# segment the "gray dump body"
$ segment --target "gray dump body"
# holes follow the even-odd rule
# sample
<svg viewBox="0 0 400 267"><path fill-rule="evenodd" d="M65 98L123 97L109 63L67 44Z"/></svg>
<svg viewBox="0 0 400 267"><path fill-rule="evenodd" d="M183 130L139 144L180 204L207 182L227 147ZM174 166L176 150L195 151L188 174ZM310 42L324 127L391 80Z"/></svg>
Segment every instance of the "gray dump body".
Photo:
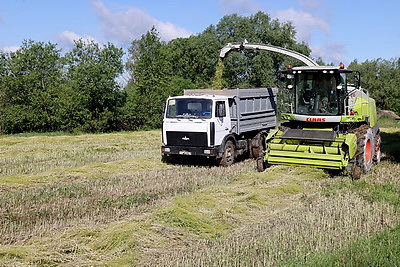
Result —
<svg viewBox="0 0 400 267"><path fill-rule="evenodd" d="M187 96L198 96L203 95L224 96L229 98L229 109L231 120L231 132L240 135L244 133L270 128L274 128L276 125L276 100L277 88L253 88L251 89L225 89L221 90L203 89L199 89L185 90L184 93Z"/></svg>

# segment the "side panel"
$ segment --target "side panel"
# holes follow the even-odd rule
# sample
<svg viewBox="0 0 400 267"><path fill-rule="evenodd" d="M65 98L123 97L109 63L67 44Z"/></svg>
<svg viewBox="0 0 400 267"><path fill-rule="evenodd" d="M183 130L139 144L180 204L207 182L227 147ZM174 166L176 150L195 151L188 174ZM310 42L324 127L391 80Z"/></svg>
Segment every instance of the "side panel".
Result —
<svg viewBox="0 0 400 267"><path fill-rule="evenodd" d="M234 128L235 132L239 135L243 133L253 131L270 128L274 128L276 125L276 96L277 90L269 88L261 88L257 89L245 89L239 90L238 96L235 100L237 107L237 117L232 121L236 124Z"/></svg>
<svg viewBox="0 0 400 267"><path fill-rule="evenodd" d="M370 127L374 127L377 121L377 117L376 106L375 100L373 98L369 98L369 109L370 123Z"/></svg>

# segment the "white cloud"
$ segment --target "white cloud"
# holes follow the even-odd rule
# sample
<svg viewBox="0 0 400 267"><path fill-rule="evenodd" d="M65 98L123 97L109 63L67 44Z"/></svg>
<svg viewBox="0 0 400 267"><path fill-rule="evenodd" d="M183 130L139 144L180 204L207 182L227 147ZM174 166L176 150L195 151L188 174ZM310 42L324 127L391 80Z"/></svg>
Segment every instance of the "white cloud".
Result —
<svg viewBox="0 0 400 267"><path fill-rule="evenodd" d="M123 12L114 12L107 8L101 0L96 2L93 2L94 10L100 21L102 30L105 34L107 38L113 39L122 44L128 44L132 41L139 38L153 27L154 25L160 34L160 38L163 40L168 41L175 38L182 37L187 37L191 35L191 33L185 29L177 26L169 22L163 22L156 19L147 14L140 9L132 7Z"/></svg>
<svg viewBox="0 0 400 267"><path fill-rule="evenodd" d="M322 58L325 62L326 63L332 63L336 64L343 63L347 65L348 63L344 56L342 56L346 53L345 44L343 43L329 43L322 46L313 46L311 47L312 51L311 56L314 58Z"/></svg>
<svg viewBox="0 0 400 267"><path fill-rule="evenodd" d="M322 30L326 34L330 34L330 27L328 23L321 18L314 16L310 13L300 10L296 10L290 7L290 9L278 11L276 13L276 17L281 21L288 21L292 22L296 29L297 33L297 41L302 41L309 42L311 38L311 33L314 29L318 29Z"/></svg>
<svg viewBox="0 0 400 267"><path fill-rule="evenodd" d="M92 41L97 43L97 41L96 39L92 37L87 35L83 36L81 36L74 32L70 31L65 31L60 34L57 35L57 38L61 45L68 46L68 47L73 46L75 41L82 40L89 43L89 42L93 42Z"/></svg>
<svg viewBox="0 0 400 267"><path fill-rule="evenodd" d="M260 5L256 2L253 0L220 0L221 10L221 11L223 15L236 13L239 14L246 14L255 13L261 9Z"/></svg>

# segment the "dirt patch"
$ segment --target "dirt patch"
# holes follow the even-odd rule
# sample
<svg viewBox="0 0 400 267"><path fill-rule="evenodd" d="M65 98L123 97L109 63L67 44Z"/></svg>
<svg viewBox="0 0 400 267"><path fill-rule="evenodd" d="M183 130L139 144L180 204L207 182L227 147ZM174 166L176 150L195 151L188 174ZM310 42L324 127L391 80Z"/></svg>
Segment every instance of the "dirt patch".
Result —
<svg viewBox="0 0 400 267"><path fill-rule="evenodd" d="M382 110L380 111L379 111L377 115L378 119L382 117L386 117L393 118L399 120L400 120L400 116L398 116L395 112L388 110Z"/></svg>

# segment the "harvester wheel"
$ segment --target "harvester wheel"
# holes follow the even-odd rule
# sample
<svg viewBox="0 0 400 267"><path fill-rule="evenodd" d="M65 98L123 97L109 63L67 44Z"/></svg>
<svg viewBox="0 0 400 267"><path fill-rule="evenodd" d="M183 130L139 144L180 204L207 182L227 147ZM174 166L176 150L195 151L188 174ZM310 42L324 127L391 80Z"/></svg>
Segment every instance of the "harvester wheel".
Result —
<svg viewBox="0 0 400 267"><path fill-rule="evenodd" d="M262 154L256 159L257 166L257 170L260 172L264 172L267 167L267 166L264 160L264 153L260 153Z"/></svg>
<svg viewBox="0 0 400 267"><path fill-rule="evenodd" d="M357 142L358 148L356 154L356 162L353 171L353 179L359 179L362 173L366 173L371 169L372 163L375 153L375 140L371 128L366 125L358 128L356 132L357 138Z"/></svg>
<svg viewBox="0 0 400 267"><path fill-rule="evenodd" d="M225 166L229 166L235 163L236 153L236 148L234 144L231 140L229 140L225 143L225 147L220 164L220 165Z"/></svg>
<svg viewBox="0 0 400 267"><path fill-rule="evenodd" d="M381 138L379 132L375 137L375 153L373 159L374 162L379 163L381 160Z"/></svg>
<svg viewBox="0 0 400 267"><path fill-rule="evenodd" d="M268 134L268 132L264 130L260 132L252 139L251 143L251 147L250 151L251 158L255 158L256 159L260 157L262 157L263 152L265 149L265 139Z"/></svg>

